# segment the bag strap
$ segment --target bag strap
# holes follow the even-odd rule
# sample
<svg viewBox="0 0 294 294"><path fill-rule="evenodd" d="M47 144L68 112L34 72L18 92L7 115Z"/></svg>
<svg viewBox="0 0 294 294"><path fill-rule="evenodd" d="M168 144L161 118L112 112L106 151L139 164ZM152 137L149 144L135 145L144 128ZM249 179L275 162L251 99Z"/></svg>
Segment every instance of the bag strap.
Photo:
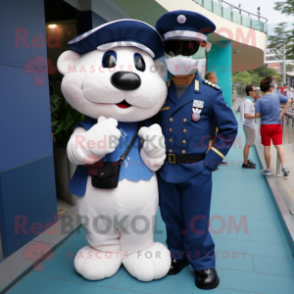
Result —
<svg viewBox="0 0 294 294"><path fill-rule="evenodd" d="M146 122L144 121L139 123L136 131L131 141L123 155L121 156L118 162L121 163L124 161L127 155L130 151L134 144L138 134L140 128L145 125Z"/></svg>

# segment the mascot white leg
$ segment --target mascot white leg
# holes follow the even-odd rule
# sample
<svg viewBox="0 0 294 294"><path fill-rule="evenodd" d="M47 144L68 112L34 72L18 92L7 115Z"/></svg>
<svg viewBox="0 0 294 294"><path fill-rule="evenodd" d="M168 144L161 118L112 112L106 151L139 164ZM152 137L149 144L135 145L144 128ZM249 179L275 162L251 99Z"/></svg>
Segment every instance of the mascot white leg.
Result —
<svg viewBox="0 0 294 294"><path fill-rule="evenodd" d="M154 242L153 237L155 221L155 217L158 205L158 192L156 175L155 175L148 181L142 181L135 183L128 181L127 186L129 186L128 192L129 191L126 204L132 209L129 212L129 220L125 232L122 232L121 239L121 247L124 254L123 265L132 276L142 281L150 281L154 279L159 279L165 276L170 268L171 260L169 250L161 243ZM136 203L132 202L136 198Z"/></svg>
<svg viewBox="0 0 294 294"><path fill-rule="evenodd" d="M112 223L113 217L117 212L117 208L115 204L117 199L115 199L118 193L115 193L117 189L105 190L94 188L91 183L91 179L89 176L87 186L87 191L85 197L77 197L77 204L79 213L83 220L83 226L85 230L87 239L90 245L79 250L75 258L74 263L76 271L86 279L91 280L99 280L110 277L116 273L120 267L122 262L122 258L120 252L120 232L114 228Z"/></svg>
<svg viewBox="0 0 294 294"><path fill-rule="evenodd" d="M88 177L87 192L85 196L77 199L79 213L85 220L84 227L87 239L90 245L83 248L78 252L75 258L74 264L76 271L88 280L100 280L114 275L117 271L122 263L130 274L139 280L144 281L150 281L154 279L160 279L166 275L170 267L171 262L169 250L162 244L153 241L153 236L156 212L158 205L158 192L156 175L155 175L148 181L144 181L134 182L127 180L120 181L117 189L103 190L95 188L91 185L91 179Z"/></svg>

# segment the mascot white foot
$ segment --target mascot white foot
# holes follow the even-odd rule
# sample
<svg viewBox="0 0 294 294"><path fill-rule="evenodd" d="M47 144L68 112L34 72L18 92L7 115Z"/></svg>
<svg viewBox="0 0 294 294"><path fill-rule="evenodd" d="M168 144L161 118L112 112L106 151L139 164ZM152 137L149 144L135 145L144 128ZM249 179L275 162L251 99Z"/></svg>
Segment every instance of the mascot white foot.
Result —
<svg viewBox="0 0 294 294"><path fill-rule="evenodd" d="M62 91L66 99L73 107L86 116L85 120L77 124L67 146L68 159L78 167L70 183L70 191L77 196L77 206L82 220L89 246L84 247L78 252L74 262L75 270L86 279L99 280L110 277L116 273L122 262L131 275L140 280L147 281L164 277L168 272L171 262L169 251L163 244L154 243L153 234L158 203L158 185L155 172L164 164L166 153L165 142L160 126L149 120L158 113L163 106L167 93L166 85L163 79L165 72L163 65L155 60L164 55L161 37L156 30L148 24L134 20L121 20L105 24L72 40L70 44L72 51L66 51L58 59L58 69L64 76L62 83Z"/></svg>
<svg viewBox="0 0 294 294"><path fill-rule="evenodd" d="M96 250L90 246L86 246L79 250L75 258L74 263L75 268L78 273L88 280L99 280L113 276L117 272L121 265L122 261L121 257L120 252L103 252Z"/></svg>
<svg viewBox="0 0 294 294"><path fill-rule="evenodd" d="M159 279L166 275L170 267L170 252L163 244L155 242L150 246L144 250L134 253L129 256L123 260L123 264L128 271L131 275L139 280L144 281L151 281L155 279Z"/></svg>

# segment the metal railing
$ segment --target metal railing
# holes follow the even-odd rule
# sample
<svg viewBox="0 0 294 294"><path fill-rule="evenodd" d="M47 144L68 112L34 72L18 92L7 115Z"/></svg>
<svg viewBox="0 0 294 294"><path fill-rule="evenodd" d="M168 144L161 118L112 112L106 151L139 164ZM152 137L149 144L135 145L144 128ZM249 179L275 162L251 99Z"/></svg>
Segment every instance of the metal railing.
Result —
<svg viewBox="0 0 294 294"><path fill-rule="evenodd" d="M283 135L283 145L288 145L290 149L292 149L293 152L293 128L294 116L294 112L292 111L292 107L289 107L289 108L285 113L282 119L282 123ZM281 176L281 163L277 152L276 167L276 176ZM286 138L287 126L289 126L289 139L287 143L286 142Z"/></svg>
<svg viewBox="0 0 294 294"><path fill-rule="evenodd" d="M292 107L288 107L290 108L286 111L284 116L283 117L282 125L283 129L283 134L286 134L287 128L288 125L289 127L289 135L288 142L285 144L289 144L290 150L291 148L294 152L293 147L293 129L294 113L292 109Z"/></svg>
<svg viewBox="0 0 294 294"><path fill-rule="evenodd" d="M222 0L217 0L217 2L212 0L192 0L206 9L226 19L235 23L267 33L267 25L268 19L253 13L249 12ZM258 20L251 18L253 17L259 18ZM226 7L222 4L229 5ZM260 21L261 18L264 21ZM248 14L246 15L243 14Z"/></svg>
<svg viewBox="0 0 294 294"><path fill-rule="evenodd" d="M248 18L251 15L258 17L260 19L266 20L265 21L266 24L268 21L268 19L264 17L260 16L259 16L256 14L254 14L243 9L233 5L225 1L221 0L218 1L226 4L235 9L237 9L237 10L245 13L248 14Z"/></svg>

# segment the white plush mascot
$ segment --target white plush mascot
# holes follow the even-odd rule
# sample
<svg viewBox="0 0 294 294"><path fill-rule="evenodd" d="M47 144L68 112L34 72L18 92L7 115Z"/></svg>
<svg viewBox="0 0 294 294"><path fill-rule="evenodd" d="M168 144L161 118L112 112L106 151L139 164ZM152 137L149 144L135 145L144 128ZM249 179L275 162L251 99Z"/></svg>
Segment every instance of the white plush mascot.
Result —
<svg viewBox="0 0 294 294"><path fill-rule="evenodd" d="M124 19L105 24L79 36L68 43L73 51L66 51L58 59L58 69L64 76L62 83L62 91L66 99L73 107L86 116L86 120L78 124L68 143L67 150L69 160L78 167L70 183L71 192L77 196L77 204L83 223L89 245L79 250L74 261L75 270L88 280L99 280L113 276L122 264L131 275L141 281L149 281L162 278L167 274L171 263L170 252L163 244L154 242L153 238L154 220L158 205L158 187L155 172L163 165L166 155L163 135L159 125L148 123L148 119L157 114L163 106L167 93L166 86L163 80L165 73L160 62L153 61L164 55L160 34L151 26L138 20ZM115 182L114 167L107 167L107 163L117 163L131 143L133 136L136 140L121 165L117 187L109 188L107 182ZM106 186L102 188L93 184L93 177ZM90 172L98 173L94 177Z"/></svg>

